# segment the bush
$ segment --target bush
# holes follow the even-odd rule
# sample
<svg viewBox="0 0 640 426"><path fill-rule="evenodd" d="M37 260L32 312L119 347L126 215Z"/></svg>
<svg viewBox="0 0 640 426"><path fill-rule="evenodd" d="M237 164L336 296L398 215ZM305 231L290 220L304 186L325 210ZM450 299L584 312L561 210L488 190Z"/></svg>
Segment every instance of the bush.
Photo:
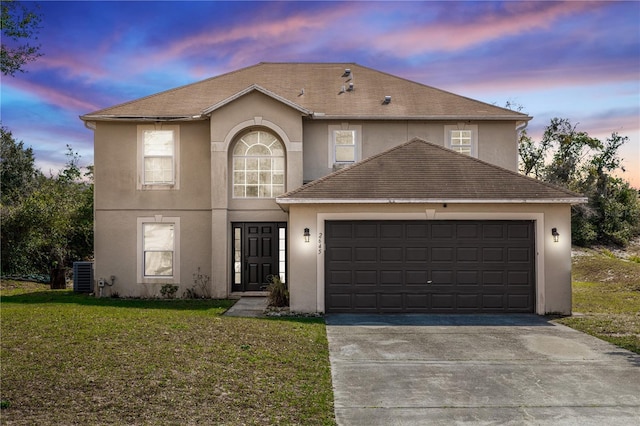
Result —
<svg viewBox="0 0 640 426"><path fill-rule="evenodd" d="M280 307L284 307L289 305L289 292L286 283L283 283L278 275L272 275L267 279L271 282L267 288L269 292L268 301L269 306Z"/></svg>

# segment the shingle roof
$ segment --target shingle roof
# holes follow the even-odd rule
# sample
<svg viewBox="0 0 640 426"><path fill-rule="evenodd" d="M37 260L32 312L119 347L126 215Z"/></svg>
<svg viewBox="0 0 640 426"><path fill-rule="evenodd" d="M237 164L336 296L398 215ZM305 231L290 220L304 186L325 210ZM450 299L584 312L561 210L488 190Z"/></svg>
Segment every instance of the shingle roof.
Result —
<svg viewBox="0 0 640 426"><path fill-rule="evenodd" d="M101 110L80 117L84 120L132 119L141 118L195 118L207 113L249 89L260 90L297 107L301 112L308 111L316 118L345 118L426 119L480 119L525 121L531 119L527 115L474 100L352 63L261 63L256 65ZM391 96L391 103L383 105L384 96ZM345 69L350 69L350 74L345 76Z"/></svg>
<svg viewBox="0 0 640 426"><path fill-rule="evenodd" d="M512 203L578 203L586 201L579 194L536 180L417 138L312 182L279 197L275 200L281 204L316 203L378 203L459 202L472 203L489 202Z"/></svg>

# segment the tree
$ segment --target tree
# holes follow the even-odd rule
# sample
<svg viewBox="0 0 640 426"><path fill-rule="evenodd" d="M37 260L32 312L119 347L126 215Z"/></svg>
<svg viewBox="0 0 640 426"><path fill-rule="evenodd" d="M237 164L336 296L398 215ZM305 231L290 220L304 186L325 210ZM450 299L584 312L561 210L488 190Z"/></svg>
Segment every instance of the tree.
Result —
<svg viewBox="0 0 640 426"><path fill-rule="evenodd" d="M637 191L630 187L629 183L612 175L617 169L623 169L618 150L629 139L614 133L603 142L580 131L567 119L554 118L546 128L539 144L534 142L526 133L520 136L519 156L521 161L520 168L522 173L585 195L588 199L588 204L572 206L572 238L574 243L587 246L597 242L625 245L636 235L640 234L640 202Z"/></svg>
<svg viewBox="0 0 640 426"><path fill-rule="evenodd" d="M7 75L14 76L17 71L24 72L23 68L27 63L35 60L41 56L39 44L31 44L29 40L38 40L37 34L40 28L41 16L18 1L12 0L3 0L0 6L1 12L1 25L2 39L0 49L0 69L3 75Z"/></svg>
<svg viewBox="0 0 640 426"><path fill-rule="evenodd" d="M12 133L4 126L0 128L1 141L0 152L0 184L2 185L1 200L2 205L13 205L26 195L30 193L34 188L38 178L41 173L34 167L35 160L32 148L25 148L22 141L18 142L14 139Z"/></svg>
<svg viewBox="0 0 640 426"><path fill-rule="evenodd" d="M45 177L42 173L38 175L33 190L11 205L3 205L2 218L2 270L4 274L49 274L52 269L67 267L75 260L85 260L92 256L93 244L93 185L91 172L88 177L89 181L83 180L79 164L79 157L68 145L67 164L56 176Z"/></svg>

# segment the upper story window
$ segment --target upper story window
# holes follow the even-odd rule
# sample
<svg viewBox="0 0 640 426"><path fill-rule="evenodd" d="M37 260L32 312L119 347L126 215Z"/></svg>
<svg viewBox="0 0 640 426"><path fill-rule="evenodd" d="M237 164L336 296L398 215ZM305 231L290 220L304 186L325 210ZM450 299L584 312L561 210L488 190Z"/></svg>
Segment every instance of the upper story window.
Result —
<svg viewBox="0 0 640 426"><path fill-rule="evenodd" d="M329 168L337 166L352 164L360 160L361 144L361 126L350 126L347 122L340 125L329 125Z"/></svg>
<svg viewBox="0 0 640 426"><path fill-rule="evenodd" d="M355 130L334 130L334 158L336 163L353 163L356 161L355 136Z"/></svg>
<svg viewBox="0 0 640 426"><path fill-rule="evenodd" d="M445 126L445 143L448 148L460 153L475 157L477 157L477 125L470 125L462 123L458 125L449 125Z"/></svg>
<svg viewBox="0 0 640 426"><path fill-rule="evenodd" d="M251 131L240 138L237 142L233 151L233 198L273 198L285 192L284 178L285 174L285 153L283 143L270 133L263 131Z"/></svg>
<svg viewBox="0 0 640 426"><path fill-rule="evenodd" d="M142 126L138 126L138 153L139 158L138 163L138 189L178 189L178 172L179 164L178 160L179 148L179 137L178 126L173 125L169 126L159 125Z"/></svg>

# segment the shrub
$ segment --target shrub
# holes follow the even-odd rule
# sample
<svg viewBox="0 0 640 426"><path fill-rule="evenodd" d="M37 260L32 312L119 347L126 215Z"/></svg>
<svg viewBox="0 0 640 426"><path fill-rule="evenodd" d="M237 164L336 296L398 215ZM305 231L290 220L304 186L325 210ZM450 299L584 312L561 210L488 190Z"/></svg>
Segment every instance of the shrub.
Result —
<svg viewBox="0 0 640 426"><path fill-rule="evenodd" d="M280 307L284 307L289 305L289 292L286 283L283 283L278 275L271 275L268 279L270 283L267 289L269 292L268 300L269 306Z"/></svg>
<svg viewBox="0 0 640 426"><path fill-rule="evenodd" d="M169 284L165 284L161 287L160 292L164 298L173 299L178 289L178 285Z"/></svg>

